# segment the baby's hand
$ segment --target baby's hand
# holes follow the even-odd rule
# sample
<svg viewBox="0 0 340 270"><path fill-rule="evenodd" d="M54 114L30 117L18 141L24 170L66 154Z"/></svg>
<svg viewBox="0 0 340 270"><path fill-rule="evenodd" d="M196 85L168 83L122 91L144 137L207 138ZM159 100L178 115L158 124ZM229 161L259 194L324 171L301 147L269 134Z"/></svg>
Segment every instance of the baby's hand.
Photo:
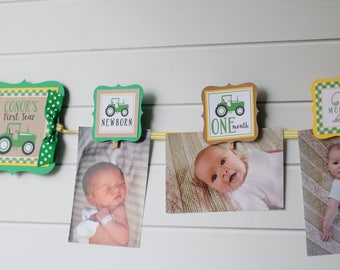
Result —
<svg viewBox="0 0 340 270"><path fill-rule="evenodd" d="M322 236L322 241L329 241L331 239L332 233L331 228L327 227L329 228L324 228Z"/></svg>
<svg viewBox="0 0 340 270"><path fill-rule="evenodd" d="M94 221L98 221L96 214L94 214L90 216L89 219L89 220Z"/></svg>
<svg viewBox="0 0 340 270"><path fill-rule="evenodd" d="M109 208L105 207L103 208L98 209L98 211L96 215L98 221L100 221L105 217L111 214Z"/></svg>

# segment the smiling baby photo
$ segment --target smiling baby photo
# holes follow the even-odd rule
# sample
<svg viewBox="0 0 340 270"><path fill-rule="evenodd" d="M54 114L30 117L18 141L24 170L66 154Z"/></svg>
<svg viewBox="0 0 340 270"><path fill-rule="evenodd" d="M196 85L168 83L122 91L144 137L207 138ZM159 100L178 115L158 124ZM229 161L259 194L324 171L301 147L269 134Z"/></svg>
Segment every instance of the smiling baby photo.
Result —
<svg viewBox="0 0 340 270"><path fill-rule="evenodd" d="M193 212L240 211L276 210L284 208L283 141L283 129L278 128L262 129L255 142L248 142L224 143L212 145L206 144L201 133L186 133L168 134L166 141L166 159L167 163L166 182L166 211L170 213Z"/></svg>

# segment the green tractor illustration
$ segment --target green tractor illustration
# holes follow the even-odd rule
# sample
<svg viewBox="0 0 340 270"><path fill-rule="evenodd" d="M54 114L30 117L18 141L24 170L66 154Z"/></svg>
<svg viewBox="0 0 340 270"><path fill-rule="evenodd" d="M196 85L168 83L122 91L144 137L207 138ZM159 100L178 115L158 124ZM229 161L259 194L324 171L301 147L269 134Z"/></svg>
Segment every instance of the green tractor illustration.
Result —
<svg viewBox="0 0 340 270"><path fill-rule="evenodd" d="M112 98L111 103L106 107L105 112L108 117L109 117L113 116L116 112L120 112L123 117L125 117L128 115L129 111L129 105L124 103L124 101L122 102L121 103L120 98Z"/></svg>
<svg viewBox="0 0 340 270"><path fill-rule="evenodd" d="M220 117L223 117L229 112L235 111L236 115L240 116L244 114L245 111L244 106L244 102L238 100L238 96L236 101L232 99L232 95L230 94L228 95L223 95L221 98L221 102L217 104L215 111L216 115Z"/></svg>
<svg viewBox="0 0 340 270"><path fill-rule="evenodd" d="M8 123L7 125L6 132L2 133L0 136L0 154L4 154L10 151L11 148L17 148L21 147L22 151L25 155L29 155L34 152L35 147L36 135L31 133L29 133L29 129L25 132L21 131L22 125L21 123Z"/></svg>

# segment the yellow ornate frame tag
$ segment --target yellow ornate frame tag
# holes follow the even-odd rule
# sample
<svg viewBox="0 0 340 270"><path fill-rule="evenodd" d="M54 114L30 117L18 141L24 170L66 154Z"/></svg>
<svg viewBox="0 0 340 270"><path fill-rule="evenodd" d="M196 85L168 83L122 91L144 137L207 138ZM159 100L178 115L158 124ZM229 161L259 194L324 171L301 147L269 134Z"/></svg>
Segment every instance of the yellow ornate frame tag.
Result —
<svg viewBox="0 0 340 270"><path fill-rule="evenodd" d="M313 104L312 109L314 116L313 128L313 132L314 136L320 139L324 139L340 135L340 77L335 79L320 79L316 80L312 83L311 90L312 95L313 99Z"/></svg>
<svg viewBox="0 0 340 270"><path fill-rule="evenodd" d="M257 87L252 83L244 83L246 84L234 85L227 84L229 85L222 87L210 86L203 89L202 94L202 100L204 108L203 116L204 120L204 138L207 143L211 144L229 141L229 142L238 141L251 141L255 140L258 134L258 127L256 118L258 111L256 104L257 94Z"/></svg>

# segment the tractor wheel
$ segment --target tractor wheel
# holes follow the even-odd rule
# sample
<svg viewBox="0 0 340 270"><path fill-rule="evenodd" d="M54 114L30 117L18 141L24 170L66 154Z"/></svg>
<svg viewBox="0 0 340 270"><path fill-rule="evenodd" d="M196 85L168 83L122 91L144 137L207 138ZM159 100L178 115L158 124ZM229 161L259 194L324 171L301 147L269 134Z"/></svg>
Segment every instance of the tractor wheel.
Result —
<svg viewBox="0 0 340 270"><path fill-rule="evenodd" d="M0 154L4 154L10 151L10 150L12 146L12 142L10 138L6 136L0 138Z"/></svg>
<svg viewBox="0 0 340 270"><path fill-rule="evenodd" d="M223 117L227 114L228 110L226 106L222 105L218 105L215 110L216 115L220 117Z"/></svg>
<svg viewBox="0 0 340 270"><path fill-rule="evenodd" d="M128 115L128 109L125 108L121 110L121 114L124 118L125 117Z"/></svg>
<svg viewBox="0 0 340 270"><path fill-rule="evenodd" d="M34 150L35 146L33 142L29 141L28 141L24 143L22 147L22 152L26 155L30 155Z"/></svg>
<svg viewBox="0 0 340 270"><path fill-rule="evenodd" d="M113 116L115 113L115 109L113 107L109 106L108 106L105 111L106 115L109 117Z"/></svg>
<svg viewBox="0 0 340 270"><path fill-rule="evenodd" d="M237 107L235 111L236 115L240 116L244 114L244 108L242 106L238 106L240 107Z"/></svg>

